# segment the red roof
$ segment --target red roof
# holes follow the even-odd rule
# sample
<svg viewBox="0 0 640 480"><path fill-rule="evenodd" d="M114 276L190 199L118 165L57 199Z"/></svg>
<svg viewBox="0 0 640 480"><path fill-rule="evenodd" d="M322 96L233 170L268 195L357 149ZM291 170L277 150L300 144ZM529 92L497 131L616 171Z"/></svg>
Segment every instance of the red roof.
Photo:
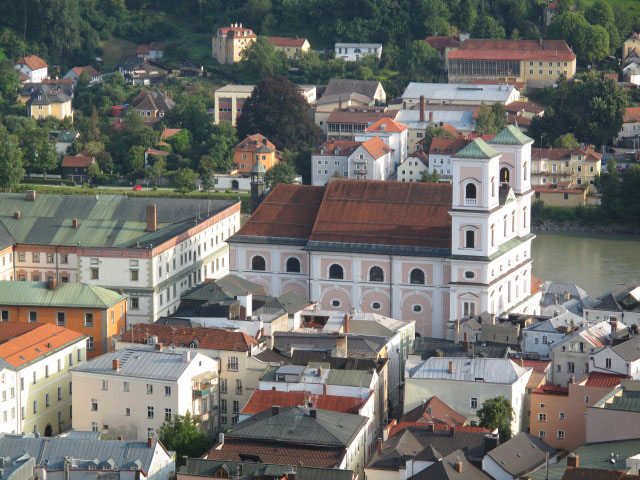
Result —
<svg viewBox="0 0 640 480"><path fill-rule="evenodd" d="M530 278L531 284L531 295L533 295L539 293L542 289L543 281L535 276L531 275L531 280Z"/></svg>
<svg viewBox="0 0 640 480"><path fill-rule="evenodd" d="M639 122L640 122L640 107L630 107L626 109L624 117L624 123Z"/></svg>
<svg viewBox="0 0 640 480"><path fill-rule="evenodd" d="M101 74L94 67L89 65L90 66L75 67L71 70L74 71L78 76L82 75L82 73L85 73L90 77L100 76Z"/></svg>
<svg viewBox="0 0 640 480"><path fill-rule="evenodd" d="M556 1L554 1L543 7L547 10L553 10L557 8L558 6L558 2Z"/></svg>
<svg viewBox="0 0 640 480"><path fill-rule="evenodd" d="M449 59L476 59L554 61L574 61L576 57L564 40L543 40L539 42L534 40L505 40L483 39L466 39L458 49L450 52Z"/></svg>
<svg viewBox="0 0 640 480"><path fill-rule="evenodd" d="M408 128L407 126L396 121L392 118L382 118L366 128L365 131L370 132L380 131L387 132L401 132L407 130Z"/></svg>
<svg viewBox="0 0 640 480"><path fill-rule="evenodd" d="M380 137L374 137L365 141L361 145L375 160L393 151Z"/></svg>
<svg viewBox="0 0 640 480"><path fill-rule="evenodd" d="M273 150L276 150L276 146L271 142L264 136L260 134L255 134L248 136L238 144L231 150L236 151L241 151L252 152L261 147L264 146L268 147Z"/></svg>
<svg viewBox="0 0 640 480"><path fill-rule="evenodd" d="M306 38L290 37L268 37L268 40L272 43L277 46L284 47L290 47L299 48L303 47L305 42L306 42Z"/></svg>
<svg viewBox="0 0 640 480"><path fill-rule="evenodd" d="M165 151L152 148L148 148L145 153L152 155L165 156L171 155L170 154L170 153Z"/></svg>
<svg viewBox="0 0 640 480"><path fill-rule="evenodd" d="M621 383L621 381L628 378L627 376L597 372L592 372L586 380L585 386L593 387L606 388L611 388L615 387Z"/></svg>
<svg viewBox="0 0 640 480"><path fill-rule="evenodd" d="M361 142L351 141L335 140L331 139L331 140L325 142L319 146L314 153L314 155L344 156L348 156L363 143Z"/></svg>
<svg viewBox="0 0 640 480"><path fill-rule="evenodd" d="M462 137L462 136L457 130L455 127L447 123L445 123L439 128L441 128L448 132L452 134L456 137Z"/></svg>
<svg viewBox="0 0 640 480"><path fill-rule="evenodd" d="M181 132L183 130L180 128L167 128L165 127L161 134L160 138L163 139L169 138L176 134Z"/></svg>
<svg viewBox="0 0 640 480"><path fill-rule="evenodd" d="M308 467L331 468L338 468L344 455L344 448L315 448L311 446L301 446L297 447L286 445L280 445L242 440L225 439L225 442L219 450L214 446L204 458L229 461L239 461L246 460L247 455L258 457L261 463L265 463L301 465Z"/></svg>
<svg viewBox="0 0 640 480"><path fill-rule="evenodd" d="M603 155L595 151L589 147L581 147L577 149L557 148L546 149L548 148L532 148L531 156L532 160L543 160L547 159L554 160L570 160L572 155L581 155L585 156L587 160L593 161L602 159Z"/></svg>
<svg viewBox="0 0 640 480"><path fill-rule="evenodd" d="M432 139L432 142L429 150L429 154L444 154L453 155L459 151L466 146L469 142L469 140L462 138L441 138L437 137Z"/></svg>
<svg viewBox="0 0 640 480"><path fill-rule="evenodd" d="M460 47L461 43L457 38L450 36L429 36L425 40L431 47L440 52L444 51L447 48L456 48Z"/></svg>
<svg viewBox="0 0 640 480"><path fill-rule="evenodd" d="M456 411L437 397L433 396L425 403L404 414L399 420L400 423L406 422L429 423L434 423L447 425L460 426L464 425L466 421L466 417Z"/></svg>
<svg viewBox="0 0 640 480"><path fill-rule="evenodd" d="M223 27L218 29L218 34L222 36L228 36L234 38L256 38L255 33L251 29L240 27Z"/></svg>
<svg viewBox="0 0 640 480"><path fill-rule="evenodd" d="M526 367L530 367L534 369L533 370L541 373L545 373L551 362L550 361L530 360L523 359L522 362L522 366Z"/></svg>
<svg viewBox="0 0 640 480"><path fill-rule="evenodd" d="M311 402L315 408L345 413L358 414L363 402L359 397L314 394L304 391L299 391L285 392L269 390L255 390L251 397L241 412L244 414L256 414L269 409L276 404L282 408L297 406L304 406Z"/></svg>
<svg viewBox="0 0 640 480"><path fill-rule="evenodd" d="M431 428L435 431L448 431L453 427L458 432L475 432L490 433L490 431L482 427L463 425L465 426L456 425L454 426L441 424L431 423L407 422L402 422L398 423L395 419L386 427L388 430L388 439L394 436L399 432L409 427Z"/></svg>
<svg viewBox="0 0 640 480"><path fill-rule="evenodd" d="M568 388L558 386L554 384L550 383L546 383L535 390L531 393L539 394L554 395L568 395Z"/></svg>
<svg viewBox="0 0 640 480"><path fill-rule="evenodd" d="M397 115L397 111L382 111L379 107L373 108L368 108L362 107L362 109L355 110L349 109L334 109L330 114L325 123L343 123L372 124L384 118L389 118Z"/></svg>
<svg viewBox="0 0 640 480"><path fill-rule="evenodd" d="M18 65L24 65L28 66L32 70L37 70L43 68L47 68L48 66L44 60L37 56L33 55L32 56L28 56L20 58L17 62Z"/></svg>
<svg viewBox="0 0 640 480"><path fill-rule="evenodd" d="M0 357L14 367L19 367L38 358L49 354L59 348L69 344L85 336L86 335L53 324L5 323L0 330Z"/></svg>
<svg viewBox="0 0 640 480"><path fill-rule="evenodd" d="M149 54L151 50L155 50L162 51L164 50L164 44L160 43L151 42L150 44L142 44L138 46L135 52L137 54Z"/></svg>
<svg viewBox="0 0 640 480"><path fill-rule="evenodd" d="M95 161L95 157L86 156L81 153L79 153L74 156L64 156L61 166L64 167L68 167L73 168L71 167L87 168Z"/></svg>
<svg viewBox="0 0 640 480"><path fill-rule="evenodd" d="M196 343L198 348L215 350L238 351L245 352L250 350L253 345L257 345L257 341L245 333L216 328L194 328L155 324L135 324L132 329L123 334L122 341L130 343L139 343L146 344L149 337L158 336L158 342L167 346L171 345L188 347L192 343Z"/></svg>

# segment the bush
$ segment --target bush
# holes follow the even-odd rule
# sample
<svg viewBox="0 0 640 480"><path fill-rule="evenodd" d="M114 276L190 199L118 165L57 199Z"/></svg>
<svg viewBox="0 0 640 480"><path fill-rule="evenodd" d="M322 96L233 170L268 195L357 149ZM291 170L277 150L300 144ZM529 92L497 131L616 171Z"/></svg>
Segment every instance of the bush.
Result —
<svg viewBox="0 0 640 480"><path fill-rule="evenodd" d="M71 186L71 187L75 186L75 182L68 180L60 179L28 178L24 178L21 182L21 184L27 183L31 184L44 185L58 185Z"/></svg>

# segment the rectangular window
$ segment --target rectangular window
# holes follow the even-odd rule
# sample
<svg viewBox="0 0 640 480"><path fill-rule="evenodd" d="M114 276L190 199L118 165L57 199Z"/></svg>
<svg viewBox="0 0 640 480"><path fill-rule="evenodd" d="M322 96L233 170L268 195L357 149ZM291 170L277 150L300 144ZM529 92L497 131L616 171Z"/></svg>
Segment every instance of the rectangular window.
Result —
<svg viewBox="0 0 640 480"><path fill-rule="evenodd" d="M221 399L220 401L220 405L221 413L226 413L227 411L227 400L225 399Z"/></svg>
<svg viewBox="0 0 640 480"><path fill-rule="evenodd" d="M37 323L38 319L38 313L35 311L29 311L29 322L32 323Z"/></svg>
<svg viewBox="0 0 640 480"><path fill-rule="evenodd" d="M478 407L478 398L476 397L471 397L470 400L470 408L473 409L477 409Z"/></svg>
<svg viewBox="0 0 640 480"><path fill-rule="evenodd" d="M45 378L49 378L49 367L47 364L45 367Z"/></svg>
<svg viewBox="0 0 640 480"><path fill-rule="evenodd" d="M97 399L91 399L91 411L97 411L98 409L98 404Z"/></svg>
<svg viewBox="0 0 640 480"><path fill-rule="evenodd" d="M45 407L49 407L50 405L50 398L49 394L45 394Z"/></svg>
<svg viewBox="0 0 640 480"><path fill-rule="evenodd" d="M538 416L538 421L541 422L546 422L546 413L539 413Z"/></svg>
<svg viewBox="0 0 640 480"><path fill-rule="evenodd" d="M540 430L539 433L539 438L546 438L546 431L542 430Z"/></svg>
<svg viewBox="0 0 640 480"><path fill-rule="evenodd" d="M58 387L57 390L57 399L58 401L62 400L62 387Z"/></svg>
<svg viewBox="0 0 640 480"><path fill-rule="evenodd" d="M129 408L125 408L125 416L131 416L131 409Z"/></svg>
<svg viewBox="0 0 640 480"><path fill-rule="evenodd" d="M238 369L238 358L236 357L229 357L228 362L228 367L227 365L228 370L237 371Z"/></svg>
<svg viewBox="0 0 640 480"><path fill-rule="evenodd" d="M18 252L18 262L25 262L25 258L26 254L23 252Z"/></svg>
<svg viewBox="0 0 640 480"><path fill-rule="evenodd" d="M99 278L99 268L91 268L90 277L93 280L98 280Z"/></svg>
<svg viewBox="0 0 640 480"><path fill-rule="evenodd" d="M152 406L147 406L147 418L149 419L153 419L154 417L154 407Z"/></svg>
<svg viewBox="0 0 640 480"><path fill-rule="evenodd" d="M153 385L151 384L146 384L146 393L149 394L153 394Z"/></svg>
<svg viewBox="0 0 640 480"><path fill-rule="evenodd" d="M164 395L167 396L171 396L171 387L169 386L165 386L164 389Z"/></svg>
<svg viewBox="0 0 640 480"><path fill-rule="evenodd" d="M557 433L557 438L560 439L564 439L565 437L565 431L563 430L558 430Z"/></svg>
<svg viewBox="0 0 640 480"><path fill-rule="evenodd" d="M60 263L63 264L68 264L68 254L60 254Z"/></svg>
<svg viewBox="0 0 640 480"><path fill-rule="evenodd" d="M130 387L129 382L125 382L127 381L123 382L123 391L125 392L127 392L131 391L129 389Z"/></svg>
<svg viewBox="0 0 640 480"><path fill-rule="evenodd" d="M242 380L240 379L236 379L236 393L237 395L241 395L243 391L242 382Z"/></svg>
<svg viewBox="0 0 640 480"><path fill-rule="evenodd" d="M36 252L33 252L32 255L32 262L35 263L39 263L40 259L40 253Z"/></svg>
<svg viewBox="0 0 640 480"><path fill-rule="evenodd" d="M559 412L559 418L560 420L564 420L565 418L565 412Z"/></svg>
<svg viewBox="0 0 640 480"><path fill-rule="evenodd" d="M93 313L89 312L86 312L85 315L84 322L84 326L89 328L94 327L94 318Z"/></svg>
<svg viewBox="0 0 640 480"><path fill-rule="evenodd" d="M130 270L130 280L133 281L138 281L139 275L139 271L137 270Z"/></svg>
<svg viewBox="0 0 640 480"><path fill-rule="evenodd" d="M131 309L134 310L139 310L139 298L137 297L131 297Z"/></svg>
<svg viewBox="0 0 640 480"><path fill-rule="evenodd" d="M108 390L108 381L106 380L102 380L102 390Z"/></svg>
<svg viewBox="0 0 640 480"><path fill-rule="evenodd" d="M227 379L223 378L220 378L220 393L226 394L227 392Z"/></svg>
<svg viewBox="0 0 640 480"><path fill-rule="evenodd" d="M47 253L46 256L46 262L49 263L54 263L54 254L52 253Z"/></svg>
<svg viewBox="0 0 640 480"><path fill-rule="evenodd" d="M0 320L3 322L8 322L10 319L9 311L7 310L2 310L0 313Z"/></svg>
<svg viewBox="0 0 640 480"><path fill-rule="evenodd" d="M239 413L239 401L234 400L233 403L233 413Z"/></svg>
<svg viewBox="0 0 640 480"><path fill-rule="evenodd" d="M574 373L575 371L575 366L574 362L567 362L567 373Z"/></svg>
<svg viewBox="0 0 640 480"><path fill-rule="evenodd" d="M94 432L98 432L98 426L97 422L92 422L92 431Z"/></svg>
<svg viewBox="0 0 640 480"><path fill-rule="evenodd" d="M94 349L94 338L93 336L89 336L87 340L87 350L93 351ZM78 351L78 355L80 356L81 355L80 351Z"/></svg>
<svg viewBox="0 0 640 480"><path fill-rule="evenodd" d="M605 368L610 369L611 369L612 363L612 362L611 358L606 358L605 361Z"/></svg>
<svg viewBox="0 0 640 480"><path fill-rule="evenodd" d="M589 403L590 401L590 396L586 396L584 397L585 403Z"/></svg>
<svg viewBox="0 0 640 480"><path fill-rule="evenodd" d="M56 317L56 324L59 326L64 327L66 324L65 312L57 312Z"/></svg>
<svg viewBox="0 0 640 480"><path fill-rule="evenodd" d="M221 424L223 424L223 425L227 424L227 417L225 416L221 416Z"/></svg>
<svg viewBox="0 0 640 480"><path fill-rule="evenodd" d="M170 421L172 418L172 409L170 408L165 408L165 420Z"/></svg>

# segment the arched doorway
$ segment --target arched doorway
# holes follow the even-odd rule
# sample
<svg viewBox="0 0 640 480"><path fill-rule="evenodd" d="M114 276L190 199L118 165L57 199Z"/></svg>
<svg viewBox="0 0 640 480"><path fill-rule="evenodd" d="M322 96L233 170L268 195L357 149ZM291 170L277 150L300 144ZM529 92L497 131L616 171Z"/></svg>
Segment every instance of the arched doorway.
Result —
<svg viewBox="0 0 640 480"><path fill-rule="evenodd" d="M231 183L231 188L235 190L239 189L239 182L236 180L232 180Z"/></svg>
<svg viewBox="0 0 640 480"><path fill-rule="evenodd" d="M44 436L47 437L51 437L53 432L52 433L52 428L51 424L47 424L47 425L44 432Z"/></svg>

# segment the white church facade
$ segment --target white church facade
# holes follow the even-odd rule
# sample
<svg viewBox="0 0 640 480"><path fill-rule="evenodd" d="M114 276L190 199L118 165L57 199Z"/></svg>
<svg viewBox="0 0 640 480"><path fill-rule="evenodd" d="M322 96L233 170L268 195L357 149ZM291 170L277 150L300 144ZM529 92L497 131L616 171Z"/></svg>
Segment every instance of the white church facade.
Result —
<svg viewBox="0 0 640 480"><path fill-rule="evenodd" d="M452 184L445 184L333 179L325 186L277 185L247 222L230 240L230 270L264 286L266 292L273 295L293 291L319 304L322 309L343 311L354 308L360 311L373 312L403 320L416 320L416 332L424 336L444 337L448 322L466 315L486 311L498 314L505 312L538 313L539 294L532 291L531 270L532 264L530 223L532 191L530 181L532 140L510 125L487 143L481 139L474 140L452 157Z"/></svg>

